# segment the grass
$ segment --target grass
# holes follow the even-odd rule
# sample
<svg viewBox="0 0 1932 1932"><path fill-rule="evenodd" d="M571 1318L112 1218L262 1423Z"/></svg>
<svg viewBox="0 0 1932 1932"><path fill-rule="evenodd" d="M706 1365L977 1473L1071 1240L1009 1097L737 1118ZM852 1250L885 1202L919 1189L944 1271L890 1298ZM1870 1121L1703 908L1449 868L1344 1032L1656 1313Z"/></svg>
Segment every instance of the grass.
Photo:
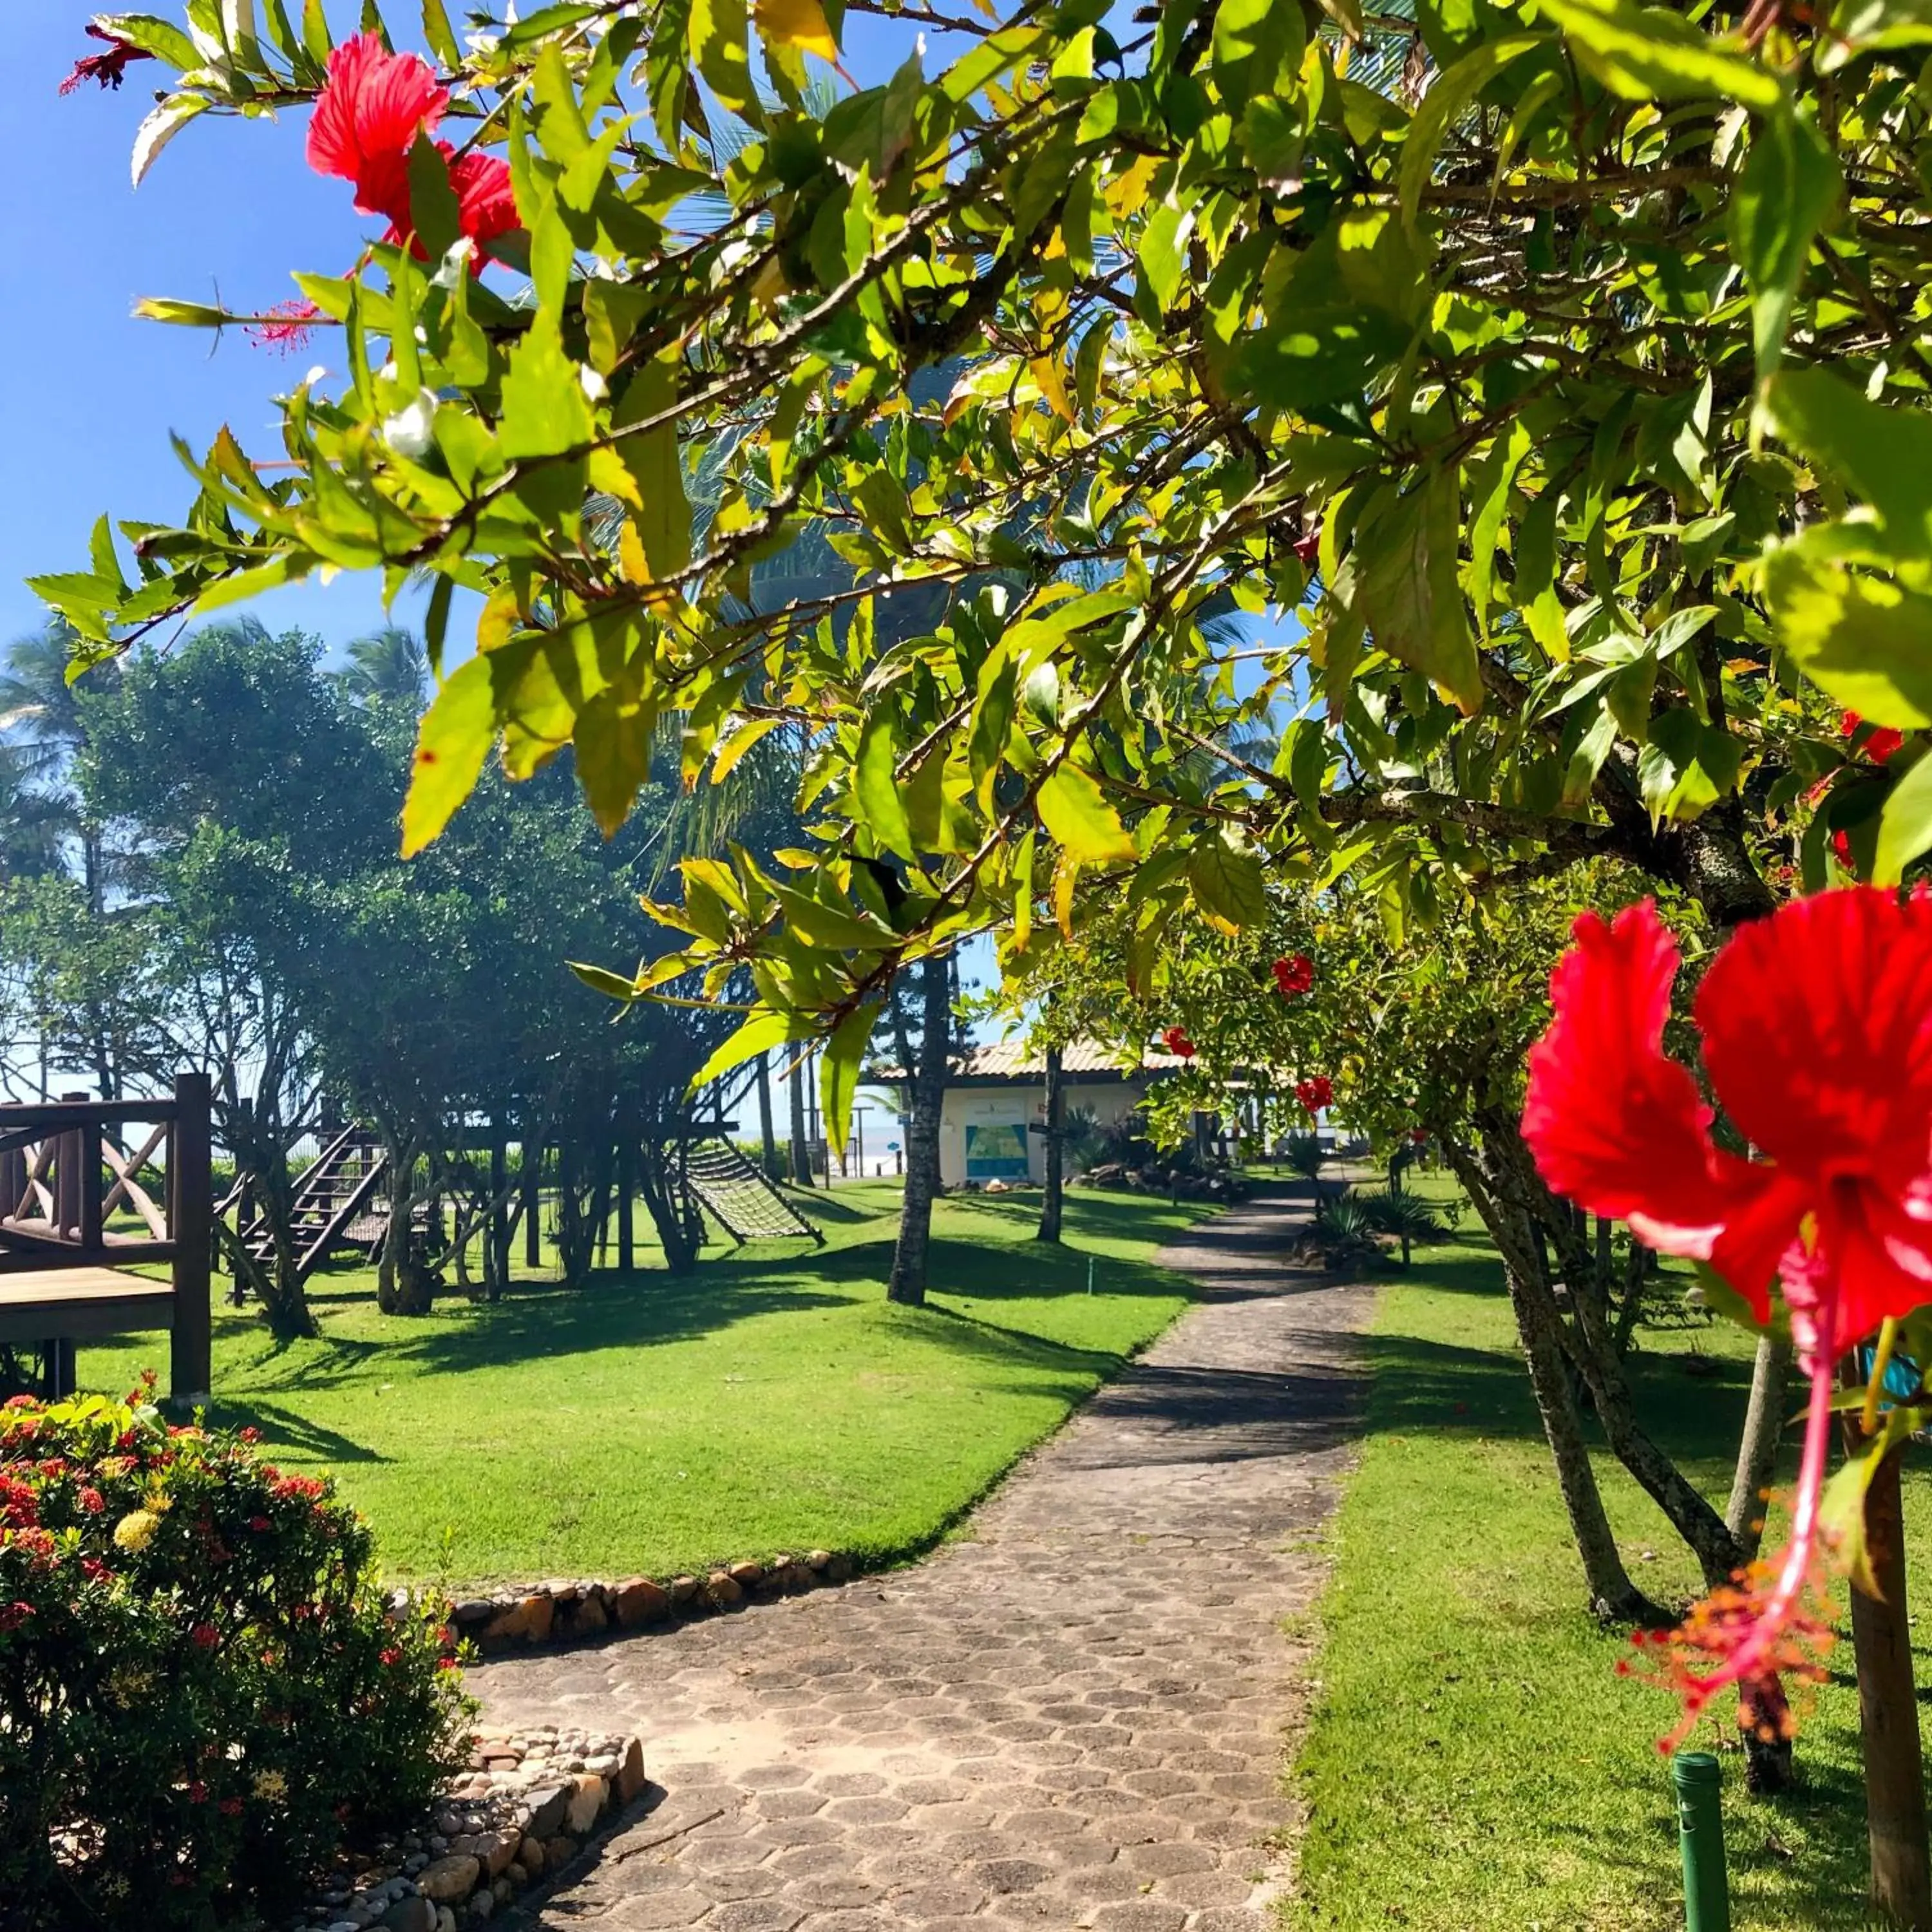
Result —
<svg viewBox="0 0 1932 1932"><path fill-rule="evenodd" d="M1675 1715L1669 1697L1613 1674L1624 1641L1600 1633L1580 1607L1581 1576L1519 1356L1495 1258L1471 1221L1460 1238L1425 1250L1382 1298L1369 1346L1374 1372L1364 1454L1332 1532L1337 1566L1323 1603L1319 1697L1297 1774L1313 1814L1303 1849L1301 1894L1288 1916L1294 1932L1406 1927L1413 1932L1660 1932L1684 1924L1674 1807L1655 1741ZM1867 1926L1863 1801L1848 1639L1799 1734L1800 1792L1771 1803L1747 1799L1729 1718L1708 1718L1696 1742L1724 1752L1726 1822L1736 1932L1830 1932ZM1636 1378L1648 1424L1714 1498L1726 1494L1748 1383L1750 1339L1723 1322L1705 1330L1645 1334ZM1660 1600L1686 1600L1698 1589L1694 1565L1659 1513L1606 1454L1596 1464L1631 1573ZM1932 1557L1932 1486L1922 1468L1906 1478L1912 1564L1922 1590ZM1919 1683L1932 1679L1932 1657L1918 1647Z"/></svg>
<svg viewBox="0 0 1932 1932"><path fill-rule="evenodd" d="M898 1186L891 1180L849 1184L806 1204L828 1235L825 1249L774 1243L709 1258L683 1282L652 1269L599 1276L581 1290L528 1280L494 1306L450 1295L424 1318L381 1316L368 1269L320 1276L310 1287L322 1338L278 1345L251 1313L217 1312L214 1371L218 1420L259 1427L274 1460L290 1468L330 1472L374 1526L390 1573L458 1582L677 1571L718 1561L819 1546L886 1561L926 1547L1013 1462L1168 1324L1187 1298L1186 1282L1151 1264L1157 1246L1198 1210L1075 1191L1069 1198L1064 1248L1033 1242L1038 1197L957 1196L938 1207L927 1309L889 1307L881 1294L896 1223ZM164 1336L82 1348L80 1373L88 1387L122 1390L146 1364L166 1363Z"/></svg>

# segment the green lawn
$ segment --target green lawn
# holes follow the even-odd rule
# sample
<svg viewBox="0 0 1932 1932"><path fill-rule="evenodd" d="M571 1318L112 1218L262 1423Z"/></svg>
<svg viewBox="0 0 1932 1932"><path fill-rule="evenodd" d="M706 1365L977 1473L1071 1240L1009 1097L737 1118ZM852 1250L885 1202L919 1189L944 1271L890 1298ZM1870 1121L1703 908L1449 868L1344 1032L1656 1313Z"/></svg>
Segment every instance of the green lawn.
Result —
<svg viewBox="0 0 1932 1932"><path fill-rule="evenodd" d="M1070 1196L1064 1249L1033 1242L1038 1197L955 1196L937 1210L928 1308L889 1308L881 1295L897 1216L896 1182L845 1184L806 1204L827 1232L826 1248L771 1242L734 1257L712 1249L695 1277L677 1282L650 1266L574 1291L533 1280L490 1307L452 1294L418 1320L380 1316L368 1270L320 1276L312 1288L322 1339L278 1346L250 1314L218 1312L214 1373L219 1420L259 1426L275 1460L293 1468L330 1471L374 1526L390 1572L460 1582L644 1572L662 1576L717 1561L820 1546L884 1560L926 1545L1184 1305L1186 1285L1150 1263L1154 1250L1198 1210L1076 1191ZM88 1386L120 1390L147 1364L166 1364L164 1336L82 1348L80 1372Z"/></svg>
<svg viewBox="0 0 1932 1932"><path fill-rule="evenodd" d="M1382 1300L1370 1347L1375 1373L1364 1454L1333 1532L1338 1564L1324 1604L1319 1702L1298 1772L1313 1814L1304 1849L1302 1896L1288 1913L1294 1929L1406 1928L1415 1932L1655 1932L1683 1925L1674 1810L1655 1740L1674 1719L1670 1698L1612 1674L1624 1641L1599 1634L1580 1607L1580 1576L1492 1255L1468 1220L1460 1240L1424 1252ZM1728 1725L1708 1719L1697 1742L1724 1750L1726 1817L1736 1932L1825 1932L1865 1926L1864 1826L1848 1639L1798 1741L1804 1790L1775 1804L1748 1800ZM1649 1424L1714 1496L1725 1494L1748 1379L1748 1338L1723 1323L1708 1330L1646 1334L1639 1380ZM1598 1468L1631 1571L1654 1596L1676 1602L1696 1592L1696 1574L1660 1515L1606 1455ZM1932 1583L1932 1490L1923 1469L1906 1480L1920 1600ZM1932 1658L1921 1648L1919 1682L1932 1682Z"/></svg>

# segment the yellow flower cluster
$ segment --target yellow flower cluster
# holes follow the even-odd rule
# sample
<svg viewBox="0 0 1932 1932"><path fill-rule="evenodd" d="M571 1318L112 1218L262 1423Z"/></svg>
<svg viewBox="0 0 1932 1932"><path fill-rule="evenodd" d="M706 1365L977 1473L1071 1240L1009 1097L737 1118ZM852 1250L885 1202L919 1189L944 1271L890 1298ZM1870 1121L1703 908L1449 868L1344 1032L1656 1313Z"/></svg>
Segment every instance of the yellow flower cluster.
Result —
<svg viewBox="0 0 1932 1932"><path fill-rule="evenodd" d="M152 1510L138 1509L124 1516L116 1526L112 1537L116 1546L124 1552L137 1552L147 1548L159 1526L160 1518Z"/></svg>

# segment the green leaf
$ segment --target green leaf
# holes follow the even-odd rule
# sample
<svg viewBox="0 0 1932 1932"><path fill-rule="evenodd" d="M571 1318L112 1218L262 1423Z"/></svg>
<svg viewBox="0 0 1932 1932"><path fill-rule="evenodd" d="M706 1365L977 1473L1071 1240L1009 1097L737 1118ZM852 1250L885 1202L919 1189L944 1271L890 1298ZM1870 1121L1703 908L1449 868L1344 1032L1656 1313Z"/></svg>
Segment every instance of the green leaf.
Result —
<svg viewBox="0 0 1932 1932"><path fill-rule="evenodd" d="M1819 1502L1819 1522L1834 1540L1838 1558L1846 1564L1855 1586L1870 1596L1877 1594L1866 1554L1864 1507L1870 1484L1886 1458L1906 1442L1926 1418L1923 1411L1915 1407L1895 1406L1886 1411L1882 1425L1863 1454L1846 1462L1828 1481Z"/></svg>
<svg viewBox="0 0 1932 1932"><path fill-rule="evenodd" d="M1882 886L1896 885L1908 866L1932 848L1932 756L1922 756L1893 787L1882 808L1871 883Z"/></svg>
<svg viewBox="0 0 1932 1932"><path fill-rule="evenodd" d="M432 262L440 261L461 232L459 203L451 182L448 164L433 141L418 139L413 144L407 156L410 215L417 238Z"/></svg>
<svg viewBox="0 0 1932 1932"><path fill-rule="evenodd" d="M752 80L748 54L748 12L746 0L692 0L688 31L692 57L700 74L724 106L756 123L761 118L756 91Z"/></svg>
<svg viewBox="0 0 1932 1932"><path fill-rule="evenodd" d="M1701 31L1679 13L1623 0L1537 0L1538 13L1561 26L1580 59L1606 87L1628 100L1702 98L1737 102L1759 111L1776 108L1784 99L1781 84L1773 73Z"/></svg>
<svg viewBox="0 0 1932 1932"><path fill-rule="evenodd" d="M861 821L886 848L909 860L916 856L905 802L896 776L898 752L896 711L889 703L874 702L861 728L854 769L854 789Z"/></svg>
<svg viewBox="0 0 1932 1932"><path fill-rule="evenodd" d="M434 841L472 790L496 736L497 722L490 664L481 653L462 664L443 682L421 722L402 818L402 856L411 857Z"/></svg>
<svg viewBox="0 0 1932 1932"><path fill-rule="evenodd" d="M1855 573L1805 538L1773 551L1764 568L1764 590L1779 644L1803 671L1840 704L1877 724L1910 729L1932 725L1932 600L1884 579Z"/></svg>
<svg viewBox="0 0 1932 1932"><path fill-rule="evenodd" d="M1370 500L1357 532L1354 550L1358 606L1376 645L1427 676L1446 700L1469 716L1480 708L1483 696L1480 672L1462 590L1458 563L1461 495L1455 470L1441 467L1430 473L1422 488L1400 496L1392 485L1383 486Z"/></svg>
<svg viewBox="0 0 1932 1932"><path fill-rule="evenodd" d="M1082 866L1126 864L1138 856L1134 841L1092 776L1065 762L1041 785L1036 798L1040 815L1049 833L1076 862Z"/></svg>
<svg viewBox="0 0 1932 1932"><path fill-rule="evenodd" d="M131 153L130 173L132 184L137 188L162 149L186 124L214 104L202 96L181 95L165 99L148 113L137 129Z"/></svg>
<svg viewBox="0 0 1932 1932"><path fill-rule="evenodd" d="M662 583L676 577L692 560L692 513L682 466L676 423L674 419L620 438L616 452L635 484L633 518L651 582ZM675 356L656 357L644 362L626 389L613 418L617 428L660 417L676 404L681 369Z"/></svg>
<svg viewBox="0 0 1932 1932"><path fill-rule="evenodd" d="M1932 560L1932 420L1917 408L1889 407L1873 402L1850 384L1821 369L1809 368L1780 373L1768 388L1764 404L1777 434L1873 508L1880 521L1884 554L1900 560ZM1861 526L1862 538L1877 535Z"/></svg>
<svg viewBox="0 0 1932 1932"><path fill-rule="evenodd" d="M502 386L501 446L504 454L514 459L555 456L588 444L592 433L592 418L577 364L565 353L555 322L540 316L512 351Z"/></svg>
<svg viewBox="0 0 1932 1932"><path fill-rule="evenodd" d="M1188 856L1187 876L1196 900L1210 917L1232 928L1252 928L1266 922L1270 909L1264 866L1258 854L1235 844L1223 834L1218 834L1196 845Z"/></svg>
<svg viewBox="0 0 1932 1932"><path fill-rule="evenodd" d="M754 1011L712 1054L690 1081L688 1091L694 1096L712 1082L746 1061L790 1041L808 1036L811 1028L805 1016L761 1009Z"/></svg>
<svg viewBox="0 0 1932 1932"><path fill-rule="evenodd" d="M1147 217L1137 252L1142 279L1161 310L1169 309L1178 299L1188 278L1187 243L1193 226L1194 212L1191 206L1184 209L1169 200L1157 204Z"/></svg>
<svg viewBox="0 0 1932 1932"><path fill-rule="evenodd" d="M1843 176L1837 158L1809 119L1782 106L1760 124L1731 201L1728 220L1732 251L1752 290L1754 346L1759 377L1767 378L1778 369L1792 304L1809 258L1812 240L1843 190Z"/></svg>
<svg viewBox="0 0 1932 1932"><path fill-rule="evenodd" d="M1690 822L1734 788L1741 766L1742 748L1737 740L1719 727L1706 725L1688 708L1678 707L1649 722L1648 740L1639 754L1638 774L1640 793L1654 822L1666 820Z"/></svg>
<svg viewBox="0 0 1932 1932"><path fill-rule="evenodd" d="M820 1077L822 1115L833 1154L842 1160L846 1148L860 1072L880 1008L880 1002L861 1005L844 1018L833 1031L820 1057Z"/></svg>
<svg viewBox="0 0 1932 1932"><path fill-rule="evenodd" d="M573 974L592 990L626 1004L633 1003L638 995L635 980L599 965L572 961L566 962Z"/></svg>
<svg viewBox="0 0 1932 1932"><path fill-rule="evenodd" d="M422 0L422 14L425 43L446 68L454 70L463 65L463 52L452 28L442 0Z"/></svg>
<svg viewBox="0 0 1932 1932"><path fill-rule="evenodd" d="M608 839L622 826L639 791L649 781L657 715L655 705L621 703L614 694L606 690L590 698L577 710L573 735L575 766L580 784L596 823Z"/></svg>

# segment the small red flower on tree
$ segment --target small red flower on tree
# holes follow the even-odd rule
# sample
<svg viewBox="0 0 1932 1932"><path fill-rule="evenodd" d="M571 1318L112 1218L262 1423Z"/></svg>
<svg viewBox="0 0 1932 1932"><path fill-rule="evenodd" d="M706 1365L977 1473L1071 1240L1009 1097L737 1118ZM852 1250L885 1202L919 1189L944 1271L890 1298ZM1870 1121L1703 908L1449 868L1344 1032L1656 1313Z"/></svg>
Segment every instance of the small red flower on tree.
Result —
<svg viewBox="0 0 1932 1932"><path fill-rule="evenodd" d="M1294 1089L1295 1096L1304 1109L1312 1116L1333 1103L1333 1084L1327 1076L1315 1076L1298 1082Z"/></svg>
<svg viewBox="0 0 1932 1932"><path fill-rule="evenodd" d="M88 37L106 44L106 52L82 56L58 88L60 95L68 95L91 80L103 88L118 90L123 82L126 67L132 62L153 58L152 54L97 23L90 22L82 29Z"/></svg>
<svg viewBox="0 0 1932 1932"><path fill-rule="evenodd" d="M1878 765L1885 765L1904 744L1904 733L1892 728L1872 727L1858 748L1864 756ZM1840 735L1848 740L1852 739L1863 722L1859 713L1849 710L1844 712L1840 722Z"/></svg>
<svg viewBox="0 0 1932 1932"><path fill-rule="evenodd" d="M1790 1542L1773 1570L1756 1568L1696 1612L1673 1640L1672 1676L1690 1721L1722 1687L1738 1684L1749 1715L1782 1704L1768 1694L1819 1626L1804 1604L1818 1572L1818 1504L1829 1439L1834 1363L1880 1322L1932 1300L1932 898L1853 886L1790 902L1738 933L1708 970L1694 1004L1706 1068L1727 1116L1764 1159L1746 1160L1717 1147L1696 1082L1661 1049L1678 950L1649 901L1624 911L1612 925L1586 913L1551 982L1555 1017L1532 1056L1522 1131L1550 1186L1595 1214L1623 1219L1652 1248L1707 1262L1766 1322L1773 1278L1779 1278L1811 1394Z"/></svg>
<svg viewBox="0 0 1932 1932"><path fill-rule="evenodd" d="M1181 1026L1174 1025L1167 1028L1161 1036L1162 1043L1169 1052L1184 1060L1193 1057L1197 1050L1195 1044Z"/></svg>
<svg viewBox="0 0 1932 1932"><path fill-rule="evenodd" d="M1291 957L1278 958L1273 962L1271 970L1277 991L1286 998L1306 994L1312 988L1314 978L1313 962L1307 955L1298 953Z"/></svg>
<svg viewBox="0 0 1932 1932"><path fill-rule="evenodd" d="M327 80L317 99L306 143L308 162L315 172L352 181L358 212L386 217L391 225L386 239L395 243L408 238L418 256L426 252L415 239L408 158L418 137L431 137L448 104L449 95L421 58L388 52L373 32L342 43L331 54ZM434 146L448 163L462 232L484 252L490 241L519 226L508 164L499 158L472 151L458 155L451 142L437 140Z"/></svg>

